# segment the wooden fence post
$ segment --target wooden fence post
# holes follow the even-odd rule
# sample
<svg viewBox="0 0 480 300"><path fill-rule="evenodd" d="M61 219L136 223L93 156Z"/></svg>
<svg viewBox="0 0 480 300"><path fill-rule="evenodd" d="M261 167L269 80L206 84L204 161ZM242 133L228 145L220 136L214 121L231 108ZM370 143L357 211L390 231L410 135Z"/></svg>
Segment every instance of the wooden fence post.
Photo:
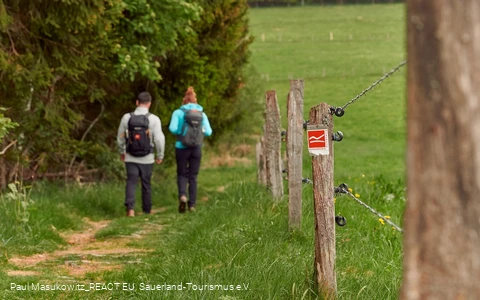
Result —
<svg viewBox="0 0 480 300"><path fill-rule="evenodd" d="M287 157L288 186L289 204L289 229L292 230L297 229L301 227L302 201L302 181L303 133L303 125L304 121L303 116L303 107L304 101L303 97L304 93L304 80L290 80L290 91L287 100L287 113L288 123L286 139L287 145L286 149Z"/></svg>
<svg viewBox="0 0 480 300"><path fill-rule="evenodd" d="M333 127L333 119L330 113L330 108L325 102L310 109L309 124L307 129L312 129L321 126L327 129L325 140L328 144L328 152L321 155L313 155L312 160L313 186L314 209L315 221L315 250L314 271L320 292L325 299L334 299L336 296L336 285L335 262L336 253L335 246L335 216L333 196L334 196L333 155L333 143L332 139Z"/></svg>
<svg viewBox="0 0 480 300"><path fill-rule="evenodd" d="M279 106L277 101L276 92L272 90L266 92L265 128L264 135L265 148L264 149L265 152L264 156L266 163L266 177L267 187L271 192L274 199L279 200L283 195L283 185L281 157L281 135L280 112Z"/></svg>

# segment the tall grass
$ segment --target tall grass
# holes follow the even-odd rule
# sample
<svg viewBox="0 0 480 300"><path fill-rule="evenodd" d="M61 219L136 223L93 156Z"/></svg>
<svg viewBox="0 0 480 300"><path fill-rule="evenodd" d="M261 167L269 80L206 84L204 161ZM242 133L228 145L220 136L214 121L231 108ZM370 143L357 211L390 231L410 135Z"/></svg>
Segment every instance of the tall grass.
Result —
<svg viewBox="0 0 480 300"><path fill-rule="evenodd" d="M0 217L1 221L0 234L0 248L2 254L0 259L4 261L8 259L7 250L14 249L13 253L30 254L45 251L51 251L64 242L52 229L55 223L60 230L69 227L74 227L74 223L75 215L71 218L65 217L62 208L54 203L50 202L36 202L30 195L30 187L17 182L9 184L9 190L0 196Z"/></svg>

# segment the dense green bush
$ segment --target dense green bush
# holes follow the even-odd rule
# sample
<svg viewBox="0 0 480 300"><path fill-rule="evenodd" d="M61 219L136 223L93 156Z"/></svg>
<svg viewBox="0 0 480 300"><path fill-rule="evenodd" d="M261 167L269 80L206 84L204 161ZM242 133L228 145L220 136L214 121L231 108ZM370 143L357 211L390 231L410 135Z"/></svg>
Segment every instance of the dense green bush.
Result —
<svg viewBox="0 0 480 300"><path fill-rule="evenodd" d="M177 107L183 93L189 84L195 86L200 100L212 118L216 136L224 129L231 127L241 119L246 102L242 103L238 92L245 83L243 67L247 63L249 43L246 1L205 1L195 2L171 0L95 0L87 1L75 0L58 2L3 0L0 5L0 100L7 109L5 115L20 124L7 140L17 140L17 148L11 149L2 164L0 178L6 178L2 185L19 175L27 178L45 173L73 172L86 167L103 169L103 174L117 174L118 165L111 162L112 156L99 154L99 148L114 153L116 129L122 114L134 110L135 96L141 91L148 90L156 97L151 111L161 116L165 130L171 113Z"/></svg>

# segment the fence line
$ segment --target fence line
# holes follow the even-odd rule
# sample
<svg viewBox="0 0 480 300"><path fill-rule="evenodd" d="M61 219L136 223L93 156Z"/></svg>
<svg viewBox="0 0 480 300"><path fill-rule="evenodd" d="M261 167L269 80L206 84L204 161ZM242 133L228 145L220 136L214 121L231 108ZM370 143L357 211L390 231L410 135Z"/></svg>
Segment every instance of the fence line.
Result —
<svg viewBox="0 0 480 300"><path fill-rule="evenodd" d="M336 286L335 263L336 252L335 247L335 222L340 226L346 225L346 219L341 216L335 216L334 193L342 193L346 194L399 231L404 232L401 228L349 192L344 183L337 188L334 187L333 152L333 142L343 140L343 132L333 132L333 116L343 117L345 108L356 101L407 63L403 61L363 91L341 107L335 107L322 103L311 108L308 122L303 120L303 80L290 80L291 87L287 102L288 131L280 131L280 114L275 91L268 91L266 95L265 125L263 138L257 145L258 178L260 183L264 182L263 170L266 169L266 185L271 191L274 198L278 200L283 195L282 172L287 173L289 183L289 228L299 227L301 223L301 183L313 183L314 212L315 218L315 248L314 271L319 290L324 299L334 299L337 294ZM301 155L303 147L303 129L307 129L307 140L309 152L312 157L312 180L302 177L302 160ZM286 136L287 146L287 169L282 171L281 162L281 144L282 136Z"/></svg>

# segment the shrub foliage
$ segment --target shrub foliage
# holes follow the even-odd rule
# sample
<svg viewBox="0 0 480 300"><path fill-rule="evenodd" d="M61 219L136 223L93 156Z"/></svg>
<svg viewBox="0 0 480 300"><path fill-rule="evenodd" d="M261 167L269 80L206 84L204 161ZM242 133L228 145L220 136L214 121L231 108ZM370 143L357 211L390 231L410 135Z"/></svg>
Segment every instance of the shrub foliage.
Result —
<svg viewBox="0 0 480 300"><path fill-rule="evenodd" d="M81 169L96 168L108 173L106 168L119 169L110 161L117 158L114 145L118 122L123 114L134 109L135 94L146 89L154 94L153 112L160 115L165 127L172 111L179 103L179 98L188 85L195 86L199 97L212 117L216 131L240 119L238 91L243 82L243 69L248 57L247 45L252 41L247 34L246 1L132 0L70 0L54 1L22 0L2 0L0 5L0 101L6 109L5 116L18 124L3 141L4 145L17 139L16 147L9 149L0 164L0 185L4 186L18 175L26 178L62 172L75 173Z"/></svg>

